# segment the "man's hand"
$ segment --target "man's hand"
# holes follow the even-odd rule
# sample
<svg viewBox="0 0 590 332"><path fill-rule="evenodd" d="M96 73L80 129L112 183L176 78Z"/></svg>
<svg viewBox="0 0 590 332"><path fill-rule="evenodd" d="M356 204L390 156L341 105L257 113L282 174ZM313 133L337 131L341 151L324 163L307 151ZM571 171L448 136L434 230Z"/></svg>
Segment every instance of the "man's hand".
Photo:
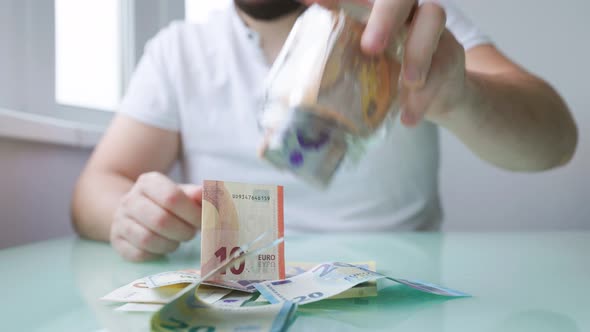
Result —
<svg viewBox="0 0 590 332"><path fill-rule="evenodd" d="M201 221L202 187L193 185L178 185L160 173L153 172L141 175L133 187L122 199L116 211L110 234L110 241L113 247L125 258L132 261L142 261L150 259L175 251L182 242L192 239L200 227Z"/></svg>
<svg viewBox="0 0 590 332"><path fill-rule="evenodd" d="M399 101L402 110L401 121L407 126L416 126L424 117L452 132L481 158L503 168L518 171L535 171L548 169L565 164L572 158L577 142L577 131L575 123L564 101L550 85L531 74L505 56L492 45L480 45L466 51L446 28L446 14L442 7L433 0L420 4L415 0L303 0L306 4L317 3L330 7L347 2L372 6L366 28L361 40L361 47L368 54L382 53L394 36L398 36L406 24L409 28L404 47L404 61L402 70Z"/></svg>
<svg viewBox="0 0 590 332"><path fill-rule="evenodd" d="M369 55L383 52L394 37L400 34L403 29L408 28L408 34L404 47L404 60L401 78L400 104L402 109L401 121L408 126L416 126L426 115L429 119L434 120L456 108L462 101L465 82L465 54L463 48L445 27L446 15L444 9L435 2L427 2L419 6L416 0L374 0L365 31L361 40L361 47ZM306 0L306 4L317 3L329 7L335 7L338 3L349 2L370 6L371 0Z"/></svg>

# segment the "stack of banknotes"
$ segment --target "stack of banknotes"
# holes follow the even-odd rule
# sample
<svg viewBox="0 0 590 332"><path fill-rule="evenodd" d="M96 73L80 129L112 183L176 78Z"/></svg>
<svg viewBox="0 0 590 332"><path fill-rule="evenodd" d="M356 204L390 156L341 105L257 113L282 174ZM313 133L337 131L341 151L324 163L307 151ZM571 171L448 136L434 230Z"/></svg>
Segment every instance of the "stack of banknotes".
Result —
<svg viewBox="0 0 590 332"><path fill-rule="evenodd" d="M298 306L327 299L378 296L376 280L385 279L425 292L443 296L458 297L469 296L464 293L436 285L419 281L388 277L376 272L376 262L352 263L339 262L311 263L285 263L284 256L282 199L282 188L278 186L265 186L215 181L204 181L201 253L201 269L192 269L164 272L138 279L113 291L100 299L107 301L125 303L114 310L153 312L150 324L153 331L236 331L240 330L257 331L285 331L295 318Z"/></svg>
<svg viewBox="0 0 590 332"><path fill-rule="evenodd" d="M125 304L116 308L117 311L140 312L155 312L171 301L181 291L190 284L201 280L200 270L193 269L163 272L138 279L117 289L100 298L105 301ZM269 301L258 293L255 286L243 291L232 289L238 287L221 287L205 281L198 291L198 296L206 303L225 306L240 306L252 302L259 304ZM373 297L378 295L377 284L374 280L356 285L351 288L329 298L331 299ZM315 267L317 263L303 262L287 263L287 277L291 278L308 271ZM375 267L375 262L354 263L354 265L374 271Z"/></svg>
<svg viewBox="0 0 590 332"><path fill-rule="evenodd" d="M386 128L385 124L392 124L397 111L398 79L401 68L399 58L402 43L400 38L394 38L388 51L376 56L366 56L359 47L365 24L353 15L353 8L369 13L367 7L351 5L355 1L348 1L352 3L338 10L330 10L317 5L311 6L299 17L272 67L266 80L265 97L259 121L265 135L259 151L260 156L278 168L290 171L310 183L322 187L327 187L346 156L370 142L380 128Z"/></svg>
<svg viewBox="0 0 590 332"><path fill-rule="evenodd" d="M244 292L216 286L205 285L197 270L167 272L158 274L137 280L106 295L102 299L108 301L126 303L114 310L153 312L151 326L153 331L188 330L197 327L204 327L217 331L233 331L244 329L251 331L285 331L294 319L298 306L328 299L347 297L377 296L376 286L367 283L382 279L391 280L424 292L451 297L463 297L467 294L436 285L419 281L388 277L359 265L337 262L327 262L316 266L300 274L284 279L254 283L255 292ZM237 255L227 261L226 267L237 262L241 256ZM361 292L353 291L356 285L363 285ZM250 255L247 249L242 256ZM294 265L292 269L304 269Z"/></svg>

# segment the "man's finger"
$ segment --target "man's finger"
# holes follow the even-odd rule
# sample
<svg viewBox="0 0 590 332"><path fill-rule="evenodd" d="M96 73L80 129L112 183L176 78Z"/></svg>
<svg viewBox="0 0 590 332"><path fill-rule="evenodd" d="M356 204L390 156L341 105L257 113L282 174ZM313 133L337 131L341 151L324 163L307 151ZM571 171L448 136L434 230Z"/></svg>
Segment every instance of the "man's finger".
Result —
<svg viewBox="0 0 590 332"><path fill-rule="evenodd" d="M150 199L179 218L195 227L200 228L201 210L200 206L193 201L172 181L162 174L153 172L142 175L138 180L138 189Z"/></svg>
<svg viewBox="0 0 590 332"><path fill-rule="evenodd" d="M150 253L158 255L165 254L175 251L179 247L179 242L168 239L161 236L132 219L128 219L120 225L124 225L123 236L127 241L137 248Z"/></svg>
<svg viewBox="0 0 590 332"><path fill-rule="evenodd" d="M138 193L124 205L128 217L138 221L146 227L156 233L160 234L167 239L177 241L187 241L191 239L195 236L197 229L196 227L182 220L169 212L169 211L158 205L149 198Z"/></svg>
<svg viewBox="0 0 590 332"><path fill-rule="evenodd" d="M421 88L425 83L430 70L432 59L437 49L441 35L445 29L446 19L446 15L444 9L437 4L431 3L424 3L417 11L414 17L405 46L403 77L404 84L411 88Z"/></svg>
<svg viewBox="0 0 590 332"><path fill-rule="evenodd" d="M369 54L376 54L384 51L387 46L392 35L397 35L411 13L416 1L414 0L375 0L369 19L361 40L361 46L364 51Z"/></svg>
<svg viewBox="0 0 590 332"><path fill-rule="evenodd" d="M148 252L144 250L139 249L134 246L125 239L121 237L112 240L112 245L119 254L129 261L138 262L154 259L159 256Z"/></svg>

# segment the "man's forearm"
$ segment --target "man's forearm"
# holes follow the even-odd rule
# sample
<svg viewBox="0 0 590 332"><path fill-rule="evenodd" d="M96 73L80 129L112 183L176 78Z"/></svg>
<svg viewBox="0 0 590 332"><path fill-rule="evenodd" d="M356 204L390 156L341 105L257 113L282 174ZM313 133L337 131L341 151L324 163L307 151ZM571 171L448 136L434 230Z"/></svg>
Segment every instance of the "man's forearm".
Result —
<svg viewBox="0 0 590 332"><path fill-rule="evenodd" d="M117 174L99 173L89 174L90 171L86 171L81 177L76 187L72 202L72 213L73 223L76 230L81 236L91 239L101 241L109 241L110 228L114 218L114 214L119 204L121 199L133 186L133 182L127 178Z"/></svg>
<svg viewBox="0 0 590 332"><path fill-rule="evenodd" d="M565 103L553 89L542 81L528 75L519 73L485 74L471 72L467 74L465 94L461 106L432 120L452 132L475 153L483 159L503 168L518 171L533 171L544 170L564 164L572 158L577 142L577 129Z"/></svg>

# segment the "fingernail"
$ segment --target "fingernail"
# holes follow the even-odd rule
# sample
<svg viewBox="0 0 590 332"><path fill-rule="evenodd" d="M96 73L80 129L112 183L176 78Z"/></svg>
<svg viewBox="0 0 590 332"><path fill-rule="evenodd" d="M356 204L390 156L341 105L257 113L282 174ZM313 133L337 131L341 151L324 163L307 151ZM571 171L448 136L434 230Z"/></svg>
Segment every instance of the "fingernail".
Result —
<svg viewBox="0 0 590 332"><path fill-rule="evenodd" d="M405 67L404 72L404 78L406 82L414 84L420 82L422 78L421 72L419 71L417 67L410 65L409 65Z"/></svg>
<svg viewBox="0 0 590 332"><path fill-rule="evenodd" d="M382 32L375 28L370 25L368 25L365 30L362 36L361 41L361 46L364 51L372 53L377 53L385 49L386 40L385 36Z"/></svg>

